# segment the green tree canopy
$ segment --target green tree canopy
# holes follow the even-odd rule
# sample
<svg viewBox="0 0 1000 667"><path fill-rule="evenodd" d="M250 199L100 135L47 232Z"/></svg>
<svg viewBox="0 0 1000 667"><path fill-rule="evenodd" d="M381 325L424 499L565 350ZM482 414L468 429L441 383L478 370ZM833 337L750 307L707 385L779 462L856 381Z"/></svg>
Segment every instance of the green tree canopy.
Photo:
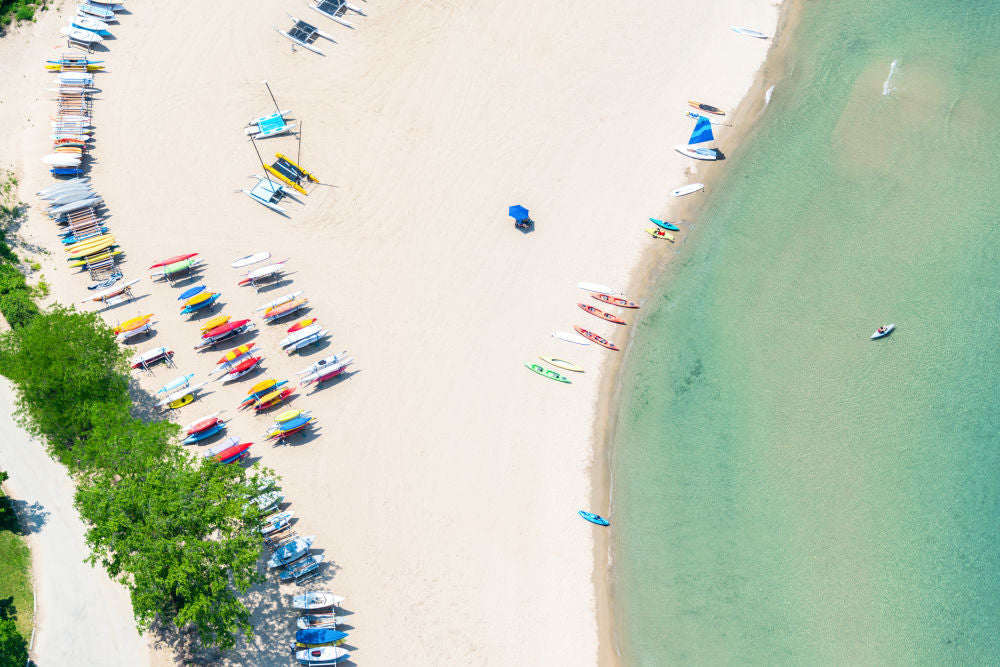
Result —
<svg viewBox="0 0 1000 667"><path fill-rule="evenodd" d="M27 642L17 629L15 620L3 619L0 622L0 667L22 667L27 663L28 657Z"/></svg>

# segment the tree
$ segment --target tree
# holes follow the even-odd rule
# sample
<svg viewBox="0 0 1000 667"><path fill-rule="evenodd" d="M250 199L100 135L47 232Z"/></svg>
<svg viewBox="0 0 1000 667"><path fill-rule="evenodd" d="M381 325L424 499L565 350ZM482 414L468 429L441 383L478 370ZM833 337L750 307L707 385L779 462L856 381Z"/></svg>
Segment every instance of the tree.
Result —
<svg viewBox="0 0 1000 667"><path fill-rule="evenodd" d="M122 476L107 469L92 475L77 490L76 505L84 519L90 523L86 538L91 550L90 563L100 563L112 577L129 589L138 630L143 631L155 620L180 628L193 624L202 643L209 646L233 647L236 633L251 637L250 613L237 596L264 579L256 570L261 552L260 522L255 513L247 511L247 502L259 493L261 479L259 471L248 476L243 467L222 465L213 460L193 457L178 447L169 447L161 458L148 460L146 469Z"/></svg>
<svg viewBox="0 0 1000 667"><path fill-rule="evenodd" d="M17 629L15 620L3 619L0 623L0 667L23 667L28 659L27 642Z"/></svg>
<svg viewBox="0 0 1000 667"><path fill-rule="evenodd" d="M126 353L117 345L113 333L96 314L78 312L71 307L55 306L35 317L24 327L11 330L0 337L0 372L17 384L17 413L21 424L34 435L44 437L53 456L68 464L73 465L72 447L88 438L92 429L96 406L126 415L130 407L126 358Z"/></svg>

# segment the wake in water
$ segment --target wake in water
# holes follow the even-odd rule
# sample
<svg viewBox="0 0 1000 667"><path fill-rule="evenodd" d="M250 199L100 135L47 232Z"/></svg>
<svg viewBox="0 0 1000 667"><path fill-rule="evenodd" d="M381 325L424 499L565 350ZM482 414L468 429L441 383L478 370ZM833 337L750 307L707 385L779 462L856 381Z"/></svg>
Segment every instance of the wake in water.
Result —
<svg viewBox="0 0 1000 667"><path fill-rule="evenodd" d="M771 85L765 92L765 109L769 105L775 85Z"/></svg>
<svg viewBox="0 0 1000 667"><path fill-rule="evenodd" d="M891 84L893 77L897 71L899 66L899 60L897 59L891 63L889 74L883 85L883 96L889 96L895 89Z"/></svg>

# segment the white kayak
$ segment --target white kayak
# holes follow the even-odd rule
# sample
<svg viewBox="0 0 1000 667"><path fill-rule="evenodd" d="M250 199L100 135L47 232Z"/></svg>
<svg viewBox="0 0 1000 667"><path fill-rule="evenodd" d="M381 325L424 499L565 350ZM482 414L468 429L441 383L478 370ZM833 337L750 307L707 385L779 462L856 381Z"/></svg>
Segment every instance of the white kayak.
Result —
<svg viewBox="0 0 1000 667"><path fill-rule="evenodd" d="M288 260L282 261L268 265L245 274L244 279L240 281L240 284L246 284L250 281L272 276L282 271L284 265Z"/></svg>
<svg viewBox="0 0 1000 667"><path fill-rule="evenodd" d="M80 156L69 154L52 153L42 158L42 161L48 164L55 166L71 167L72 166L79 166L81 158Z"/></svg>
<svg viewBox="0 0 1000 667"><path fill-rule="evenodd" d="M305 337L298 339L293 343L285 347L285 349L288 354L292 354L298 350L318 342L329 334L328 330L324 329L317 332L312 333Z"/></svg>
<svg viewBox="0 0 1000 667"><path fill-rule="evenodd" d="M735 26L731 26L731 29L736 33L764 40L768 39L768 35L758 31L751 29L743 27Z"/></svg>
<svg viewBox="0 0 1000 667"><path fill-rule="evenodd" d="M551 336L564 341L581 345L589 345L590 341L583 337L573 333L558 331L554 331Z"/></svg>
<svg viewBox="0 0 1000 667"><path fill-rule="evenodd" d="M47 210L47 214L51 217L55 217L60 215L78 210L82 208L95 207L102 202L102 198L99 196L95 197L89 197L84 199L80 199L70 203L54 207Z"/></svg>
<svg viewBox="0 0 1000 667"><path fill-rule="evenodd" d="M193 395L199 392L201 388L208 383L202 383L186 387L169 394L159 400L158 405L162 407L167 405L172 402L180 399L189 394Z"/></svg>
<svg viewBox="0 0 1000 667"><path fill-rule="evenodd" d="M324 370L334 366L346 356L346 350L338 354L330 356L323 359L312 364L306 368L298 372L299 375L309 374Z"/></svg>
<svg viewBox="0 0 1000 667"><path fill-rule="evenodd" d="M49 186L35 193L40 197L46 199L50 197L51 195L64 189L75 187L76 185L88 184L90 180L89 177L78 177Z"/></svg>
<svg viewBox="0 0 1000 667"><path fill-rule="evenodd" d="M893 332L895 328L896 324L891 324L880 328L873 333L869 338L873 340L882 338L887 336Z"/></svg>
<svg viewBox="0 0 1000 667"><path fill-rule="evenodd" d="M190 385L190 380L194 377L193 373L189 374L183 375L167 383L155 392L158 394L163 393L168 393L182 387L186 387Z"/></svg>
<svg viewBox="0 0 1000 667"><path fill-rule="evenodd" d="M277 298L257 308L258 311L267 310L288 302L302 295L304 291L297 291Z"/></svg>
<svg viewBox="0 0 1000 667"><path fill-rule="evenodd" d="M601 294L620 294L620 291L607 286L595 283L581 282L577 284L580 289L590 292L593 292Z"/></svg>
<svg viewBox="0 0 1000 667"><path fill-rule="evenodd" d="M249 255L247 255L232 262L231 266L234 268L239 268L260 262L270 258L271 254L268 252L260 252Z"/></svg>
<svg viewBox="0 0 1000 667"><path fill-rule="evenodd" d="M704 189L704 183L693 183L674 190L670 193L670 197L679 197L693 193Z"/></svg>
<svg viewBox="0 0 1000 667"><path fill-rule="evenodd" d="M116 342L123 343L131 338L132 338L141 334L151 335L153 328L153 323L147 323L139 327L118 333L116 336Z"/></svg>
<svg viewBox="0 0 1000 667"><path fill-rule="evenodd" d="M284 348L294 344L303 339L316 333L321 331L321 325L317 324L312 324L291 334L280 341L280 347Z"/></svg>

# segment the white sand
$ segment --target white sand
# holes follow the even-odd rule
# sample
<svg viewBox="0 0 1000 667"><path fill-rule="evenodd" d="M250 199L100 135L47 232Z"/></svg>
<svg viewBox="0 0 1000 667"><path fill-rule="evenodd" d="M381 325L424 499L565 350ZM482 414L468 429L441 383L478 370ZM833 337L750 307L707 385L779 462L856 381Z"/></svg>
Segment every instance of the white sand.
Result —
<svg viewBox="0 0 1000 667"><path fill-rule="evenodd" d="M643 232L648 216L662 213L670 190L690 180L683 170L695 165L670 148L685 141L693 122L683 117L689 97L732 109L748 88L769 44L734 34L730 23L772 31L778 7L765 2L669 3L646 1L623 7L572 2L368 2L353 32L290 0L248 11L243 1L131 3L106 56L111 74L100 76L97 165L90 174L109 204L112 230L127 251L126 277L144 276L146 265L184 251L200 251L207 285L224 293L222 312L242 318L273 296L301 288L333 338L325 348L291 360L276 348L285 328L261 325L256 341L268 353L266 377L287 378L314 359L348 348L355 361L353 376L313 394L301 394L290 405L313 410L322 428L302 445L275 449L259 440L269 420L233 411L250 382L218 387L176 417L182 423L222 408L231 411L230 434L258 441L252 451L281 474L302 534L314 534L334 566L327 566L329 587L347 597L353 658L367 664L588 664L596 661L598 639L593 584L593 528L575 515L589 505L594 413L602 360L616 353L559 342L548 335L581 324L623 345L629 331L580 312L581 279L624 287L645 248L657 243ZM48 81L39 60L60 53L57 18L49 13L35 26L0 43L4 76L0 123L21 131L0 152L0 160L16 161L25 197L52 182L39 158L47 152ZM305 129L301 162L326 182L283 218L232 190L251 185L247 175L262 171L240 127L273 107L260 81L264 78ZM193 353L198 327L177 315L176 289L143 279L138 303L109 311L108 320L156 312L157 335L136 347L174 346L178 370L160 369L142 385L150 390L184 371L204 376L221 353ZM51 225L34 212L26 236L54 252L42 263L56 299L65 303L85 298L85 277L66 271ZM238 287L231 260L262 248L289 262L288 285L260 295ZM290 26L285 9L321 27L339 42L318 41L326 56L297 51L272 28ZM261 620L266 630L253 660L275 657L291 632L293 613L280 603ZM588 368L568 386L542 379L522 367L540 353L568 358ZM527 236L513 229L506 206L521 203L529 208L538 228ZM296 141L279 137L260 143L266 159L278 150L295 157Z"/></svg>

